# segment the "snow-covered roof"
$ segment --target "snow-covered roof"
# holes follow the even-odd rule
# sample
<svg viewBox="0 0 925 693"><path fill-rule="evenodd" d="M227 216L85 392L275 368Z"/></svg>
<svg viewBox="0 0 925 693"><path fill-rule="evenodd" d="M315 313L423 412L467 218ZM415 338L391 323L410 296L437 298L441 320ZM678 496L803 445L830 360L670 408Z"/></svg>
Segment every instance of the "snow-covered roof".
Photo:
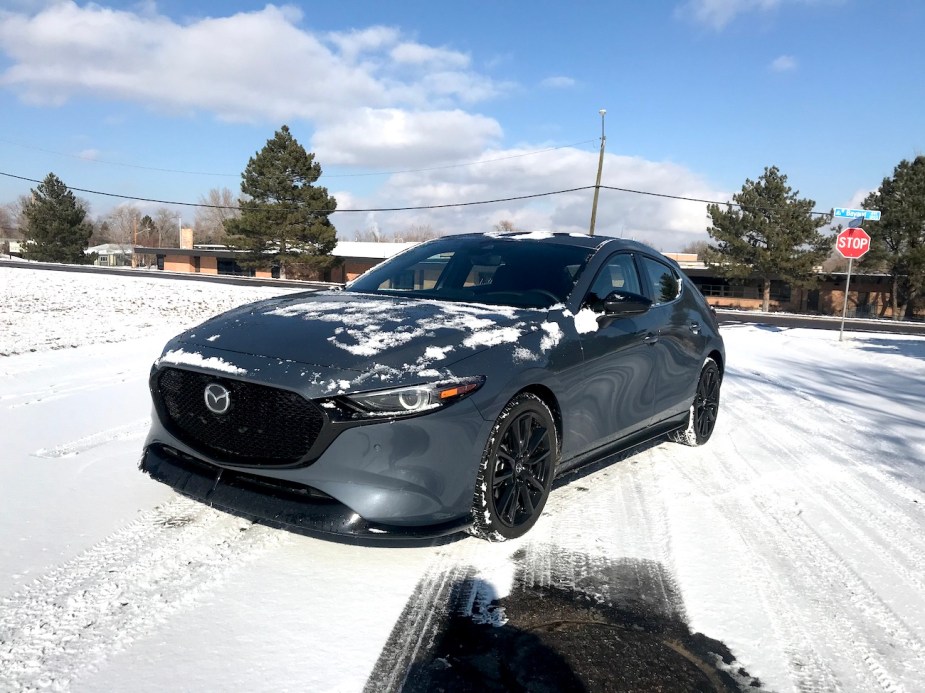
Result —
<svg viewBox="0 0 925 693"><path fill-rule="evenodd" d="M89 254L95 252L101 255L122 254L133 254L133 246L128 244L106 243L87 248L85 252Z"/></svg>
<svg viewBox="0 0 925 693"><path fill-rule="evenodd" d="M353 241L338 241L332 252L334 256L341 257L379 259L386 259L419 244L418 242L375 242Z"/></svg>

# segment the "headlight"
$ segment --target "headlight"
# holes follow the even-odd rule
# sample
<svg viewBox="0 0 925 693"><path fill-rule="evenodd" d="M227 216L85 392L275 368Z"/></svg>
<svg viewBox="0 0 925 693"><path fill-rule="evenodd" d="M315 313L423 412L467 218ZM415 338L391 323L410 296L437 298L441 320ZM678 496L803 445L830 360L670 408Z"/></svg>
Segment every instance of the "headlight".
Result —
<svg viewBox="0 0 925 693"><path fill-rule="evenodd" d="M481 387L485 380L484 376L453 381L446 381L336 397L322 403L323 407L330 409L332 404L349 418L373 418L415 415L440 408L464 398Z"/></svg>

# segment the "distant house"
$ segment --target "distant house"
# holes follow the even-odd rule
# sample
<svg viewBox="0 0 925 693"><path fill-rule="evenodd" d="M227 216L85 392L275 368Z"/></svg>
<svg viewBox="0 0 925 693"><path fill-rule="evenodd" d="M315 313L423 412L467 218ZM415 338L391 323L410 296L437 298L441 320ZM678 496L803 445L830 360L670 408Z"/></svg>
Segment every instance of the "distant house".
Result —
<svg viewBox="0 0 925 693"><path fill-rule="evenodd" d="M131 266L134 252L133 246L120 244L107 243L88 248L85 252L89 254L97 253L97 257L93 263L94 265L108 267L127 266Z"/></svg>
<svg viewBox="0 0 925 693"><path fill-rule="evenodd" d="M191 236L187 236L181 248L162 248L136 247L134 251L137 258L152 258L151 264L164 271L243 276L250 276L266 278L278 277L278 269L262 270L249 269L240 262L243 252L219 245L192 245ZM326 271L323 277L318 278L324 281L343 283L350 281L384 260L418 244L413 242L404 243L341 241L334 248L332 255L340 259L340 264ZM136 265L145 266L148 262L136 259Z"/></svg>
<svg viewBox="0 0 925 693"><path fill-rule="evenodd" d="M5 255L20 257L22 256L22 239L4 238L0 238L0 252Z"/></svg>

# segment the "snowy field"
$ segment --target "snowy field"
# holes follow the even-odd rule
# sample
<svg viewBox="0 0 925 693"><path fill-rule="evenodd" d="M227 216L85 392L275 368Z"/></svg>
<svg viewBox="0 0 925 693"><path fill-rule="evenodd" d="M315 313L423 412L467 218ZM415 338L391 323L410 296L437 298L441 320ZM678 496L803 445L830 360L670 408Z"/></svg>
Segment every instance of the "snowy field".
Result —
<svg viewBox="0 0 925 693"><path fill-rule="evenodd" d="M658 566L677 601L672 606L693 630L723 642L766 691L923 691L925 683L925 338L851 333L839 344L837 332L740 325L723 328L729 358L719 422L711 443L699 449L661 442L555 489L537 528L516 543L492 544L469 538L432 548L366 548L342 545L256 525L180 497L136 470L150 414L146 380L151 363L168 337L224 308L286 291L141 277L104 276L0 267L0 431L0 690L151 691L389 691L403 676L401 667L382 669L382 659L404 662L427 643L399 621L425 619L442 608L437 587L455 574L473 578L472 612L503 621L503 613L479 610L477 604L504 597L526 583L564 585L578 591L593 583L594 599L633 600L624 587L587 579L600 566L631 559Z"/></svg>

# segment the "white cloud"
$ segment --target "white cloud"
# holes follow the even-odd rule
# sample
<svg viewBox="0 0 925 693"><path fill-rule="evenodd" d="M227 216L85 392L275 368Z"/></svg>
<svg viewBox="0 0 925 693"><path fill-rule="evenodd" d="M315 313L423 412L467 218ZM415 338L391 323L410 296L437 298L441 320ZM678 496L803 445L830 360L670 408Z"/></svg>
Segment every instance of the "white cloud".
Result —
<svg viewBox="0 0 925 693"><path fill-rule="evenodd" d="M788 55L781 55L771 62L770 67L771 71L778 72L786 72L796 70L798 63L795 57Z"/></svg>
<svg viewBox="0 0 925 693"><path fill-rule="evenodd" d="M337 121L319 127L312 140L311 148L325 164L357 164L367 167L392 169L431 165L440 162L477 159L482 149L501 137L501 128L495 120L458 110L414 112L388 108L384 109L365 108L352 111Z"/></svg>
<svg viewBox="0 0 925 693"><path fill-rule="evenodd" d="M85 149L79 152L78 155L81 159L90 160L95 160L99 158L100 153L98 149L88 148L90 149Z"/></svg>
<svg viewBox="0 0 925 693"><path fill-rule="evenodd" d="M482 164L392 175L374 195L351 198L354 208L420 206L513 197L593 185L597 167L598 153L568 148L520 157L543 146L532 148L484 151L480 158L487 162ZM385 235L399 234L413 225L426 225L447 233L491 230L499 221L510 220L517 228L587 233L590 219L593 188L572 193L485 205L405 212L388 212L371 214ZM706 239L707 216L704 204L601 189L595 233L640 240L665 251L676 250L693 241ZM676 164L646 161L635 157L606 154L602 185L708 199L729 200L729 193L716 190L696 174ZM346 235L369 224L371 217L342 213L334 218L339 230Z"/></svg>
<svg viewBox="0 0 925 693"><path fill-rule="evenodd" d="M462 53L442 48L437 48L413 42L406 42L396 45L390 52L391 58L397 63L424 66L433 66L457 68L469 68L470 57Z"/></svg>
<svg viewBox="0 0 925 693"><path fill-rule="evenodd" d="M676 16L702 24L718 31L723 29L739 16L749 13L766 12L775 10L786 3L795 4L818 4L825 3L834 4L841 0L686 0L677 7L675 12Z"/></svg>
<svg viewBox="0 0 925 693"><path fill-rule="evenodd" d="M137 103L172 114L207 112L221 120L274 123L304 120L314 125L319 143L340 154L332 162L343 161L347 135L369 161L354 153L353 160L369 166L393 156L396 141L411 140L411 146L454 154L462 150L479 152L501 133L497 121L459 109L498 95L505 86L469 69L470 58L464 53L405 40L398 29L379 26L343 33L314 33L300 26L302 14L297 8L268 5L263 10L216 18L201 18L182 24L157 13L150 3L134 12L64 1L35 13L0 11L0 53L7 55L9 66L0 76L0 86L17 92L23 100L36 104L60 104L77 95ZM473 137L472 141L448 143L442 124L456 128L454 139ZM418 160L418 152L410 151L407 160ZM416 135L409 129L422 126Z"/></svg>
<svg viewBox="0 0 925 693"><path fill-rule="evenodd" d="M576 80L566 76L551 76L541 81L541 86L548 88L570 88L576 86Z"/></svg>
<svg viewBox="0 0 925 693"><path fill-rule="evenodd" d="M376 26L348 32L335 32L328 35L327 39L337 47L342 57L349 62L354 62L361 56L368 54L373 54L389 48L397 43L400 39L400 33L396 28L380 26Z"/></svg>

